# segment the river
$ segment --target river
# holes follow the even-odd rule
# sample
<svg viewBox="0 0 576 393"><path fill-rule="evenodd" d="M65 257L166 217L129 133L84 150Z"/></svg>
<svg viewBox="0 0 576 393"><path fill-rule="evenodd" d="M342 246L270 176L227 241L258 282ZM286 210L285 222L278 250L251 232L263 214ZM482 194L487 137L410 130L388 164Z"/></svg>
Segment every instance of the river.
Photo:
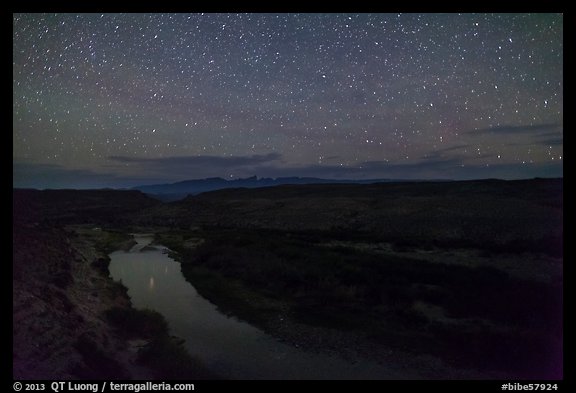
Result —
<svg viewBox="0 0 576 393"><path fill-rule="evenodd" d="M255 327L239 319L222 314L216 306L198 294L194 287L182 276L180 263L170 258L166 253L167 249L161 246L150 247L154 235L137 234L133 237L137 243L130 251L117 251L110 254L111 262L109 268L112 279L120 280L128 289L128 293L135 308L146 308L154 310L162 314L168 322L171 334L186 339L184 344L190 353L199 359L210 369L219 375L231 379L394 379L400 377L390 369L376 362L363 362L351 363L338 356L310 353L277 340Z"/></svg>

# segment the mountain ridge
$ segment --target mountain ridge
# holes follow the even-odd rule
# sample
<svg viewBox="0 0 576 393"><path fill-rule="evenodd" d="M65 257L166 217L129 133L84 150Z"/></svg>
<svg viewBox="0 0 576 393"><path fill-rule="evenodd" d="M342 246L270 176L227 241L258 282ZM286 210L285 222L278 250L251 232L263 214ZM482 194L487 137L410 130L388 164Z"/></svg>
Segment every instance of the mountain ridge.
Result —
<svg viewBox="0 0 576 393"><path fill-rule="evenodd" d="M369 184L378 183L409 182L452 181L450 180L419 180L397 179L366 179L362 180L346 179L327 179L311 177L280 177L276 178L251 176L251 177L229 180L219 177L186 180L172 183L157 184L132 187L131 190L137 190L157 198L164 201L173 201L184 198L189 195L195 195L206 192L232 188L257 188L284 185L309 184Z"/></svg>

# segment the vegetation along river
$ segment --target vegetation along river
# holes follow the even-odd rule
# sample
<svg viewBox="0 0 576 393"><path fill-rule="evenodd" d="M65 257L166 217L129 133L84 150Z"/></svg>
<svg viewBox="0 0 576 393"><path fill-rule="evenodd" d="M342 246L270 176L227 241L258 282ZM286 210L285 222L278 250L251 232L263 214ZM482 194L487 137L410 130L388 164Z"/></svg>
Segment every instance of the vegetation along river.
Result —
<svg viewBox="0 0 576 393"><path fill-rule="evenodd" d="M170 329L170 333L185 340L184 344L190 353L202 361L209 369L225 378L236 379L391 379L402 378L394 369L374 362L361 362L351 363L337 356L313 353L285 344L247 323L221 313L216 306L199 295L195 289L184 277L181 272L180 263L173 260L166 253L167 249L162 246L150 246L153 240L153 235L137 234L133 236L137 243L130 251L116 251L110 254L111 262L109 268L112 277L128 288L128 293L135 308L147 308L161 313L167 319Z"/></svg>

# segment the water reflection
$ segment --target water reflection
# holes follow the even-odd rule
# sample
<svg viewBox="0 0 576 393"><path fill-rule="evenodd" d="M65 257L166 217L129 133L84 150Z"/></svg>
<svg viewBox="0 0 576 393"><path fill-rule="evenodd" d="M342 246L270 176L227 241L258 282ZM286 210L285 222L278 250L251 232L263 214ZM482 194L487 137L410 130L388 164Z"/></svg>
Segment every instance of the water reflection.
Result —
<svg viewBox="0 0 576 393"><path fill-rule="evenodd" d="M109 269L112 277L116 280L121 280L128 290L133 306L137 308L148 308L161 312L169 323L170 333L184 339L186 348L207 366L222 376L233 379L396 379L405 377L405 373L380 364L365 361L352 364L337 356L312 354L280 342L251 325L220 313L215 305L209 302L198 294L193 286L182 276L180 264L168 257L163 246L140 251L153 240L153 236L136 235L135 239L138 243L130 252L118 251L110 254L111 261Z"/></svg>

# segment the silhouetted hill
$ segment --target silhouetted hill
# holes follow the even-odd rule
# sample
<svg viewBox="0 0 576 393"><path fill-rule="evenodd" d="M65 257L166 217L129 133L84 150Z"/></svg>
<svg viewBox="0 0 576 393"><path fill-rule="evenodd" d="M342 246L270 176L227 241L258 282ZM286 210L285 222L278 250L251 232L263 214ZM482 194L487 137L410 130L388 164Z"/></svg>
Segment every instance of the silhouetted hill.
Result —
<svg viewBox="0 0 576 393"><path fill-rule="evenodd" d="M134 187L133 189L138 190L164 201L173 201L184 198L188 195L195 195L201 193L223 189L236 188L258 188L282 185L315 184L368 184L386 182L401 182L404 180L377 179L359 180L340 180L305 177L258 178L255 176L249 178L229 180L217 177L212 178L182 181L178 183L150 185Z"/></svg>
<svg viewBox="0 0 576 393"><path fill-rule="evenodd" d="M138 191L102 190L45 190L23 189L13 189L13 220L20 223L49 222L55 224L64 224L85 222L96 223L114 223L124 214L140 210L160 204L160 202Z"/></svg>
<svg viewBox="0 0 576 393"><path fill-rule="evenodd" d="M215 226L235 228L255 228L296 231L318 231L335 236L339 234L369 236L372 240L398 243L407 245L442 246L473 246L481 248L502 248L510 250L544 250L551 253L561 253L563 229L562 215L563 201L562 197L563 179L533 179L516 181L488 180L444 182L381 183L364 185L346 184L285 185L255 189L230 189L208 192L176 202L158 205L137 214L136 221L142 225L162 225L185 228L192 226Z"/></svg>

